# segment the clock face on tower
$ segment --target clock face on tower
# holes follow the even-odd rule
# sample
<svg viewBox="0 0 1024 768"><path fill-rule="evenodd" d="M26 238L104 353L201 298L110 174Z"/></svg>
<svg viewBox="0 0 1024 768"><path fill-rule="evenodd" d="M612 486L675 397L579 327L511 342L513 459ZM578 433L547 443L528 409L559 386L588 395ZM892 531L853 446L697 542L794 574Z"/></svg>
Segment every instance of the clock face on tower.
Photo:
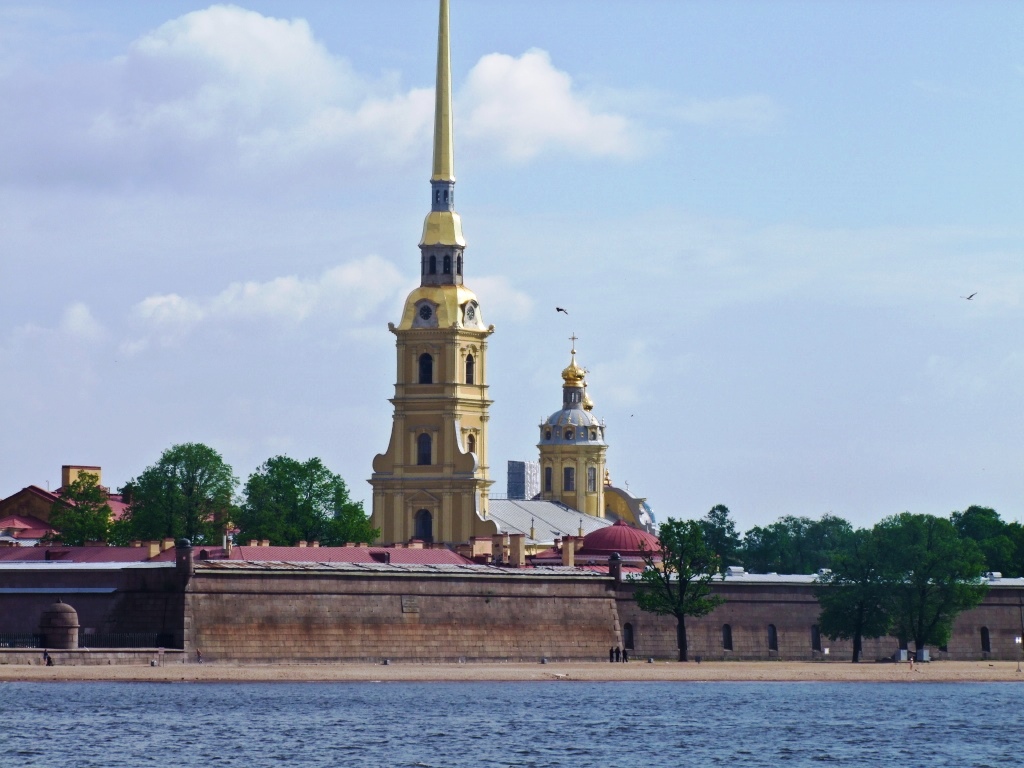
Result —
<svg viewBox="0 0 1024 768"><path fill-rule="evenodd" d="M471 303L466 310L466 320L469 322L474 322L476 315L476 311L474 306Z"/></svg>
<svg viewBox="0 0 1024 768"><path fill-rule="evenodd" d="M429 320L432 315L432 308L428 305L425 304L420 307L419 312L419 316L425 321Z"/></svg>

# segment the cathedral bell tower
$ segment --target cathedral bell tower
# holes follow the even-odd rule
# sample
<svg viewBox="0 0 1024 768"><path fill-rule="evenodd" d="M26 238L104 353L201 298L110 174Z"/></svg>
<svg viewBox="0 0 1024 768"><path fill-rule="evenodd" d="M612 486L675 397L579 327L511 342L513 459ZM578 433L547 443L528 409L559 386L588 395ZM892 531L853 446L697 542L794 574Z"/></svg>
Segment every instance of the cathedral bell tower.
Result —
<svg viewBox="0 0 1024 768"><path fill-rule="evenodd" d="M495 328L484 323L478 298L464 285L465 247L461 219L454 206L455 185L448 0L440 0L431 202L420 241L421 283L406 299L400 323L388 327L396 335L397 365L392 433L387 452L375 456L370 482L373 489L371 524L381 530L381 542L394 543L417 539L428 542L462 543L474 536L490 536L497 530L487 518L489 487L487 456L488 401L486 379L487 339Z"/></svg>

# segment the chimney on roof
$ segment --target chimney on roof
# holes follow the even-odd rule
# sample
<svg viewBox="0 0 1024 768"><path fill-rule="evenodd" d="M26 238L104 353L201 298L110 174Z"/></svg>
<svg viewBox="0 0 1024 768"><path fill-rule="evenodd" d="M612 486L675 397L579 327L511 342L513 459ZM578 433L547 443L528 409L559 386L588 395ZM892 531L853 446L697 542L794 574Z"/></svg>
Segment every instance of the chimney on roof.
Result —
<svg viewBox="0 0 1024 768"><path fill-rule="evenodd" d="M139 548L143 545L141 540L133 540L130 542L130 546L134 548Z"/></svg>
<svg viewBox="0 0 1024 768"><path fill-rule="evenodd" d="M80 474L85 473L93 474L97 476L97 484L102 485L102 472L101 467L97 466L71 465L63 465L61 470L62 486L67 487L77 480Z"/></svg>
<svg viewBox="0 0 1024 768"><path fill-rule="evenodd" d="M568 567L575 567L575 554L576 550L575 543L575 537L565 535L562 539L562 565Z"/></svg>
<svg viewBox="0 0 1024 768"><path fill-rule="evenodd" d="M307 546L307 541L303 540L302 540L297 543L298 548L306 548Z"/></svg>
<svg viewBox="0 0 1024 768"><path fill-rule="evenodd" d="M148 541L144 543L148 550L148 554L147 559L151 559L155 557L160 554L161 549L159 541Z"/></svg>
<svg viewBox="0 0 1024 768"><path fill-rule="evenodd" d="M510 547L509 566L516 568L525 568L525 534L519 533L509 535L510 543Z"/></svg>
<svg viewBox="0 0 1024 768"><path fill-rule="evenodd" d="M320 542L315 540L315 541L312 542L311 546L315 548L319 548L320 546Z"/></svg>
<svg viewBox="0 0 1024 768"><path fill-rule="evenodd" d="M259 546L259 542L256 540L250 540L249 542L249 546L251 547L255 547Z"/></svg>
<svg viewBox="0 0 1024 768"><path fill-rule="evenodd" d="M267 539L263 539L265 540L261 540L259 546L264 547L269 547L271 542Z"/></svg>
<svg viewBox="0 0 1024 768"><path fill-rule="evenodd" d="M165 551L174 547L175 545L175 540L172 538L163 538L161 545L161 551Z"/></svg>

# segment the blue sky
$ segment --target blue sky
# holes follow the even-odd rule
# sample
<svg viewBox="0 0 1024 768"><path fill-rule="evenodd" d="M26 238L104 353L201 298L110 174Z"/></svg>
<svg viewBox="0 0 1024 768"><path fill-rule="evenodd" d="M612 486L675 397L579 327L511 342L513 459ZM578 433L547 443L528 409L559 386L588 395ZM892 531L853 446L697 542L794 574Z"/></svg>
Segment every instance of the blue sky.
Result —
<svg viewBox="0 0 1024 768"><path fill-rule="evenodd" d="M505 460L535 458L538 422L560 405L560 378L573 331L609 438L612 479L647 497L660 518L700 516L716 503L728 504L743 529L787 515L839 514L862 526L903 510L942 514L974 504L992 505L1008 520L1024 516L1024 325L1024 37L1024 7L1017 3L610 2L452 0L458 202L468 240L467 279L497 331L490 342L491 472L503 492ZM319 456L366 500L372 456L387 447L394 376L393 322L417 277L419 232L428 204L436 3L427 0L361 3L291 1L218 6L189 3L0 2L0 206L0 497L31 483L57 485L61 463L101 464L105 482L119 487L176 442L202 441L221 451L242 480L270 455Z"/></svg>

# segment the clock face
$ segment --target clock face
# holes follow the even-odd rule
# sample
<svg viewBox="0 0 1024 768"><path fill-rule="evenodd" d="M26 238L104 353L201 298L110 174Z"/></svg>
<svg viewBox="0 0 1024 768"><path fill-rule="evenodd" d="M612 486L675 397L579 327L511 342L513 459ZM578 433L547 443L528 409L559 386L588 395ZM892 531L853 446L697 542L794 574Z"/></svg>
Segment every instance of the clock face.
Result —
<svg viewBox="0 0 1024 768"><path fill-rule="evenodd" d="M419 316L425 321L429 320L432 315L432 310L430 306L425 304L420 307L419 312Z"/></svg>
<svg viewBox="0 0 1024 768"><path fill-rule="evenodd" d="M465 314L467 321L472 322L475 320L476 315L476 311L474 306L471 303L467 308Z"/></svg>

